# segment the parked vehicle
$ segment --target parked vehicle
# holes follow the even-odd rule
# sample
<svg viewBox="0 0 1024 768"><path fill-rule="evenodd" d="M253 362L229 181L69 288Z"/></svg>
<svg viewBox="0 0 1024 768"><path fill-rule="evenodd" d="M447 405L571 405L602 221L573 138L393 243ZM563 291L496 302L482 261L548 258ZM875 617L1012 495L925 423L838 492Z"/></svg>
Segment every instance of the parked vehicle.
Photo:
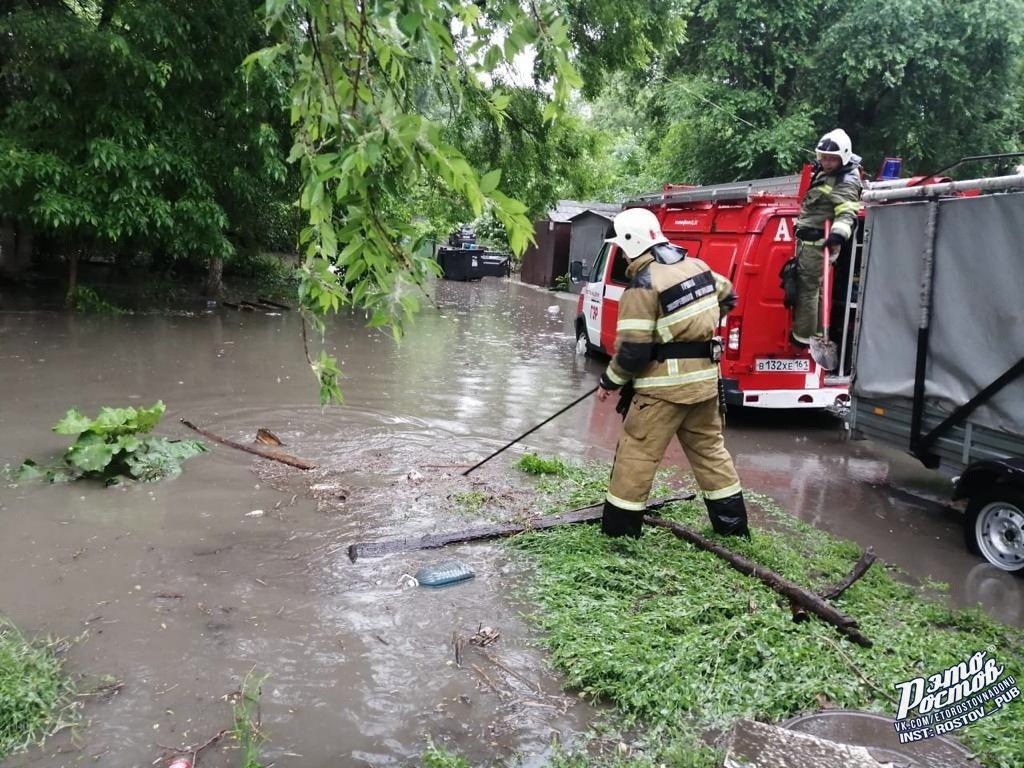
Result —
<svg viewBox="0 0 1024 768"><path fill-rule="evenodd" d="M449 280L464 281L478 280L486 276L504 277L510 275L511 261L509 255L494 251L490 251L477 244L475 231L468 227L464 226L450 235L448 245L438 247L436 257L444 278Z"/></svg>
<svg viewBox="0 0 1024 768"><path fill-rule="evenodd" d="M624 207L643 206L657 213L666 238L732 281L740 302L725 320L721 334L725 346L721 366L727 404L759 408L845 408L848 404L848 355L843 354L838 371L831 375L815 363L810 354L790 345L791 311L785 307L779 273L784 263L793 256L795 245L793 229L803 191L810 185L809 165L801 175L699 187L667 185L663 191L628 201ZM624 258L616 247L606 244L585 277L577 261L569 268L573 280L585 282L578 301L576 329L578 350L611 354L614 346L619 300L627 284ZM845 354L848 349L855 298L848 295L849 276L860 249L860 235L845 246L833 270L831 326L835 342Z"/></svg>
<svg viewBox="0 0 1024 768"><path fill-rule="evenodd" d="M856 434L905 449L928 467L955 473L952 498L966 500L964 527L967 546L1000 569L1024 575L1024 300L1024 267L1019 226L1024 219L1024 174L957 182L931 183L903 189L876 189L865 192L867 234L853 357L853 402L849 424Z"/></svg>

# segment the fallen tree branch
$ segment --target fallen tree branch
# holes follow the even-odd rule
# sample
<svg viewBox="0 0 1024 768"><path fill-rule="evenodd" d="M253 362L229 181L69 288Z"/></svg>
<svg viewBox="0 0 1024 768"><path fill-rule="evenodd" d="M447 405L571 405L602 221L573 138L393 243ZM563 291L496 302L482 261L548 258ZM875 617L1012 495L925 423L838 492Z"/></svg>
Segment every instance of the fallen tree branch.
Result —
<svg viewBox="0 0 1024 768"><path fill-rule="evenodd" d="M191 760L194 764L197 762L199 753L208 748L230 733L231 729L223 729L201 745L194 745L184 748L179 748L163 745L158 743L155 745L162 749L182 755L191 755Z"/></svg>
<svg viewBox="0 0 1024 768"><path fill-rule="evenodd" d="M833 625L842 633L855 642L865 647L871 647L872 642L858 630L856 620L841 612L819 596L764 567L713 542L679 523L645 515L644 522L649 525L667 529L678 537L706 551L713 553L730 564L734 568L744 574L755 577L767 586Z"/></svg>
<svg viewBox="0 0 1024 768"><path fill-rule="evenodd" d="M837 652L846 664L855 672L862 682L894 706L897 704L897 700L888 692L882 689L868 678L853 661L843 650L840 646L828 638L824 638Z"/></svg>
<svg viewBox="0 0 1024 768"><path fill-rule="evenodd" d="M401 551L440 548L449 544L506 537L530 530L540 530L563 525L595 521L601 517L603 502L555 515L536 519L527 524L503 524L486 526L445 534L430 534L419 537L405 538L381 542L359 543L351 544L348 548L348 556L353 563L360 557L375 557ZM681 496L668 497L651 501L647 507L647 511L653 511L673 502L693 500L694 494L686 494Z"/></svg>
<svg viewBox="0 0 1024 768"><path fill-rule="evenodd" d="M277 309L287 310L291 310L291 307L262 297L258 297L257 302Z"/></svg>
<svg viewBox="0 0 1024 768"><path fill-rule="evenodd" d="M285 453L243 444L220 436L197 426L184 419L180 419L182 424L196 432L218 443L268 459L273 460L304 470L316 469L316 464L303 459L297 458Z"/></svg>
<svg viewBox="0 0 1024 768"><path fill-rule="evenodd" d="M864 575L877 558L870 546L861 556L851 571L846 578L830 587L824 587L816 591L820 596L826 599L835 599L841 595L855 582Z"/></svg>

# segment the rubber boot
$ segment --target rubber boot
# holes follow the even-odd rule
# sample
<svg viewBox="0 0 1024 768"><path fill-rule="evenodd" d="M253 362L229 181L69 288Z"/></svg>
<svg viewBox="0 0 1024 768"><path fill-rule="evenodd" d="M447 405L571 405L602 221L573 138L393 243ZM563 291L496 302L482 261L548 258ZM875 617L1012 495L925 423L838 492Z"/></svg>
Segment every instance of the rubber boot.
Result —
<svg viewBox="0 0 1024 768"><path fill-rule="evenodd" d="M705 502L714 531L720 535L750 538L746 508L742 493L737 494L721 499L713 500L705 498Z"/></svg>
<svg viewBox="0 0 1024 768"><path fill-rule="evenodd" d="M800 351L804 351L808 350L810 346L809 342L805 342L799 339L791 332L789 336L789 343L796 349Z"/></svg>
<svg viewBox="0 0 1024 768"><path fill-rule="evenodd" d="M602 532L606 535L613 537L629 536L638 539L642 533L642 512L626 510L606 501L604 505L602 519Z"/></svg>

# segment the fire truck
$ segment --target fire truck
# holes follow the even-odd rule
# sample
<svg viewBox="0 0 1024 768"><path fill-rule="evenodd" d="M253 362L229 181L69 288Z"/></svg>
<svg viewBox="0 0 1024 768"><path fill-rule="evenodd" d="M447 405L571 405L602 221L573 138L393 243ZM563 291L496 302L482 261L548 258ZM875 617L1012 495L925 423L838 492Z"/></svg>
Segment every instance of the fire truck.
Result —
<svg viewBox="0 0 1024 768"><path fill-rule="evenodd" d="M758 408L801 408L846 410L849 403L849 350L856 305L856 275L862 240L862 226L844 247L831 272L831 334L840 351L840 366L831 374L817 365L808 352L790 345L791 310L785 307L779 270L795 253L793 228L802 195L810 184L811 165L798 175L698 187L666 185L662 191L628 201L624 207L646 207L658 216L666 238L732 281L740 302L724 320L721 335L724 345L721 367L727 404ZM605 243L587 276L582 274L582 263L570 265L570 278L584 283L578 299L576 328L577 352L613 354L619 301L628 283L625 258L616 246Z"/></svg>

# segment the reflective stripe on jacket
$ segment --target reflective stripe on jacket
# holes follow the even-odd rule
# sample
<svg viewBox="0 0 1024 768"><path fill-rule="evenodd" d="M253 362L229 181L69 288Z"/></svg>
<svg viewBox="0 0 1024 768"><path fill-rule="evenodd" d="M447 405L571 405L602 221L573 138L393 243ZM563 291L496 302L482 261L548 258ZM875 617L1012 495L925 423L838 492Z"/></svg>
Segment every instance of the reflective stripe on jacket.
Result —
<svg viewBox="0 0 1024 768"><path fill-rule="evenodd" d="M632 282L620 299L615 354L601 379L601 385L608 389L616 389L631 381L637 391L668 401L685 404L701 402L717 395L718 364L707 358L687 358L658 361L655 356L657 345L669 342L707 342L715 336L721 317L720 302L727 302L732 296L732 286L729 280L715 273L703 262L694 258L683 258L673 263L661 263L649 251L631 262L625 272Z"/></svg>
<svg viewBox="0 0 1024 768"><path fill-rule="evenodd" d="M845 240L849 239L854 229L861 206L860 202L862 183L856 166L846 165L829 175L819 170L812 179L810 186L803 199L795 227L823 229L826 221L831 221L831 231L839 235Z"/></svg>

